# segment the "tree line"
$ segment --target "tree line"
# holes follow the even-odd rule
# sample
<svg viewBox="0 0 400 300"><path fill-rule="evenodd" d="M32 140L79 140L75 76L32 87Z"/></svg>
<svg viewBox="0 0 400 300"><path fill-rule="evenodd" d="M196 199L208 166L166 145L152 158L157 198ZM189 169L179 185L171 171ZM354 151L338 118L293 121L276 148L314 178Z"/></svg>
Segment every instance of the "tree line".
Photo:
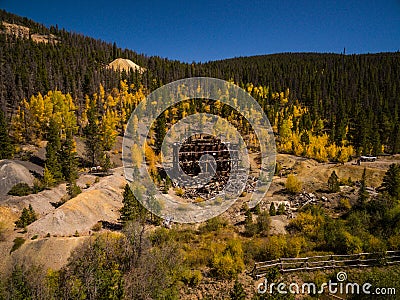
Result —
<svg viewBox="0 0 400 300"><path fill-rule="evenodd" d="M292 112L295 104L307 110L306 115L291 117L295 127L293 131L297 131L298 125L308 133L299 131L295 140L299 141L298 145L285 145L283 148L297 154L311 152L312 148L307 149L308 139L312 142L309 130L313 127L317 127L319 137L325 133L330 143L339 147L351 145L357 154L399 153L400 149L399 100L400 88L398 82L400 66L400 52L358 55L303 53L292 53L236 58L203 63L184 63L159 57L150 57L130 50L118 48L116 44L108 43L54 27L47 28L30 20L14 15L2 10L0 14L0 20L30 27L32 32L56 35L60 42L56 44L36 43L29 39L22 39L0 34L0 101L9 122L21 101L39 93L45 95L50 90L58 90L66 94L69 93L78 107L84 107L86 96L97 93L101 84L108 93L117 86L121 80L126 80L128 86L143 87L149 92L162 85L178 79L194 76L208 76L232 81L246 89L255 97L271 118L277 113L281 104L274 93L281 90L284 96L278 95L279 100L285 99L287 110L280 118L280 125ZM116 72L105 67L116 57L124 57L132 60L148 70L143 74L132 72Z"/></svg>

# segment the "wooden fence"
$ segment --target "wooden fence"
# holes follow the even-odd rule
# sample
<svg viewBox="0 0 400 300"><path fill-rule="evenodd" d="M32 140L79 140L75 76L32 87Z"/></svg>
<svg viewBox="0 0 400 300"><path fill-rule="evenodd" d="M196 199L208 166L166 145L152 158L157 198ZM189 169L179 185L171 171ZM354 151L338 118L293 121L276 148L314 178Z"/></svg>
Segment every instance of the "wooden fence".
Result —
<svg viewBox="0 0 400 300"><path fill-rule="evenodd" d="M332 255L316 256L300 258L284 258L268 261L255 263L254 267L251 273L254 278L264 277L270 268L277 268L281 273L289 272L322 270L340 268L354 268L378 266L392 265L393 264L400 263L400 251L385 251L387 252L373 253L363 253L347 255Z"/></svg>

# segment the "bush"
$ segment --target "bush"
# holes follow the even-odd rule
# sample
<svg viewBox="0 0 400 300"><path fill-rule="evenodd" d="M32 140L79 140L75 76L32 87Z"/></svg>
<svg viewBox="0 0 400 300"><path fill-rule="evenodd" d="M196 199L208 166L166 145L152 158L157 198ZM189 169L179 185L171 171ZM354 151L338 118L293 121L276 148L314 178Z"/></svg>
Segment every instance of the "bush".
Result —
<svg viewBox="0 0 400 300"><path fill-rule="evenodd" d="M390 250L400 250L400 234L392 236L388 239L389 247L390 245Z"/></svg>
<svg viewBox="0 0 400 300"><path fill-rule="evenodd" d="M176 195L180 197L184 195L184 190L182 188L176 187L174 190Z"/></svg>
<svg viewBox="0 0 400 300"><path fill-rule="evenodd" d="M68 194L72 200L73 197L74 198L82 192L80 187L74 183L68 183L67 186L67 190Z"/></svg>
<svg viewBox="0 0 400 300"><path fill-rule="evenodd" d="M242 245L239 240L229 240L225 248L220 244L216 244L212 245L213 257L211 263L212 270L215 277L221 279L232 279L244 269L243 254Z"/></svg>
<svg viewBox="0 0 400 300"><path fill-rule="evenodd" d="M243 244L244 258L246 265L251 266L256 262L260 261L264 261L268 260L267 254L266 250L267 244L265 239L258 238L254 238L247 241Z"/></svg>
<svg viewBox="0 0 400 300"><path fill-rule="evenodd" d="M26 196L32 193L32 189L31 188L27 183L21 182L12 187L8 193L8 195L19 196Z"/></svg>
<svg viewBox="0 0 400 300"><path fill-rule="evenodd" d="M194 287L198 285L201 281L203 277L200 271L198 270L184 270L182 273L182 279L181 277L182 282L189 286Z"/></svg>
<svg viewBox="0 0 400 300"><path fill-rule="evenodd" d="M290 174L287 178L285 186L288 191L293 194L300 192L302 188L302 184L298 179L296 175Z"/></svg>
<svg viewBox="0 0 400 300"><path fill-rule="evenodd" d="M98 222L92 226L91 230L95 231L96 232L100 231L102 228L102 222L98 221L100 222Z"/></svg>
<svg viewBox="0 0 400 300"><path fill-rule="evenodd" d="M201 233L211 232L212 231L216 231L227 226L228 225L227 221L223 219L220 217L216 217L206 221L206 224L201 227L199 229Z"/></svg>
<svg viewBox="0 0 400 300"><path fill-rule="evenodd" d="M15 251L19 248L25 243L25 239L21 237L16 237L18 238L15 238L13 242L14 242L12 249L10 250L10 254Z"/></svg>
<svg viewBox="0 0 400 300"><path fill-rule="evenodd" d="M264 211L258 216L257 221L257 233L258 233L263 236L267 236L269 232L270 226L270 219L269 214L265 211Z"/></svg>
<svg viewBox="0 0 400 300"><path fill-rule="evenodd" d="M347 198L341 198L339 201L337 208L340 211L349 211L351 209L351 205L349 199Z"/></svg>

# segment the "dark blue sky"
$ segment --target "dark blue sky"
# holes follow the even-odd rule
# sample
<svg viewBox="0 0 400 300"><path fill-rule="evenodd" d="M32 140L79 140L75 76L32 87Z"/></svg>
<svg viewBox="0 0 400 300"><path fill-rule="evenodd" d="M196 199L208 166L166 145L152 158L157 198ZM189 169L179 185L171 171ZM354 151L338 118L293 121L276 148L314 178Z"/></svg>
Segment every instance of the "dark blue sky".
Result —
<svg viewBox="0 0 400 300"><path fill-rule="evenodd" d="M117 0L109 1L99 0L95 1L75 0L64 1L0 0L0 8L19 15L25 16L45 25L57 25L62 28L111 42L116 42L118 46L149 55L156 55L187 62L215 60L238 56L245 56L286 52L330 52L341 53L345 47L347 53L374 53L400 50L400 0L362 0L356 1L348 0L326 1L321 0L297 1L274 0L270 1L197 1L141 1Z"/></svg>

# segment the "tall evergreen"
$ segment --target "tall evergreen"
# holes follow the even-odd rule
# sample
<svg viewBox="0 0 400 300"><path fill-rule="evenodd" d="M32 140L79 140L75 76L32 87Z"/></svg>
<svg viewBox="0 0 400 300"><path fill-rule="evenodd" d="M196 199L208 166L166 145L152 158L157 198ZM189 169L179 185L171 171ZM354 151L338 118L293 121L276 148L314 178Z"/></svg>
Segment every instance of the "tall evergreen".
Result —
<svg viewBox="0 0 400 300"><path fill-rule="evenodd" d="M61 147L60 129L56 122L52 118L49 123L47 134L46 157L46 168L50 173L54 180L58 181L62 180L63 176L62 170L60 153Z"/></svg>
<svg viewBox="0 0 400 300"><path fill-rule="evenodd" d="M390 196L396 198L394 199L400 200L400 164L391 164L388 169L384 176L382 186L384 189Z"/></svg>
<svg viewBox="0 0 400 300"><path fill-rule="evenodd" d="M2 110L1 108L0 110L0 159L5 159L12 158L13 154L13 146L11 142L10 138L8 134L8 128L7 124L6 119Z"/></svg>
<svg viewBox="0 0 400 300"><path fill-rule="evenodd" d="M147 211L145 207L137 200L130 187L129 184L126 184L124 189L123 196L123 206L120 211L121 215L120 219L123 224L124 224L129 221L138 220L144 222L147 214Z"/></svg>
<svg viewBox="0 0 400 300"><path fill-rule="evenodd" d="M157 118L156 123L155 129L156 143L156 148L158 154L161 150L161 147L165 136L166 134L166 119L164 113Z"/></svg>
<svg viewBox="0 0 400 300"><path fill-rule="evenodd" d="M78 195L81 191L79 187L76 183L78 176L78 170L77 165L78 167L77 154L75 148L75 144L72 133L72 129L67 129L66 133L66 137L62 144L61 148L62 166L62 172L64 177L67 182L67 190L70 197L72 198Z"/></svg>
<svg viewBox="0 0 400 300"><path fill-rule="evenodd" d="M357 207L361 209L365 209L366 205L366 201L367 202L369 198L369 194L366 189L366 168L364 168L361 180L360 181L360 187L358 195L357 206Z"/></svg>
<svg viewBox="0 0 400 300"><path fill-rule="evenodd" d="M88 123L84 129L86 155L88 159L90 164L93 168L96 164L100 163L103 157L103 152L100 133L100 129L97 123L98 119L98 113L95 100L91 98L90 102L90 106L87 112Z"/></svg>
<svg viewBox="0 0 400 300"><path fill-rule="evenodd" d="M335 171L334 170L328 180L328 187L330 191L335 193L339 191L340 191L339 180L337 175Z"/></svg>
<svg viewBox="0 0 400 300"><path fill-rule="evenodd" d="M77 154L75 148L75 144L71 130L67 130L65 138L62 142L60 152L62 169L62 173L66 181L69 182L75 181L78 177L78 171L77 167L78 163L77 158Z"/></svg>

